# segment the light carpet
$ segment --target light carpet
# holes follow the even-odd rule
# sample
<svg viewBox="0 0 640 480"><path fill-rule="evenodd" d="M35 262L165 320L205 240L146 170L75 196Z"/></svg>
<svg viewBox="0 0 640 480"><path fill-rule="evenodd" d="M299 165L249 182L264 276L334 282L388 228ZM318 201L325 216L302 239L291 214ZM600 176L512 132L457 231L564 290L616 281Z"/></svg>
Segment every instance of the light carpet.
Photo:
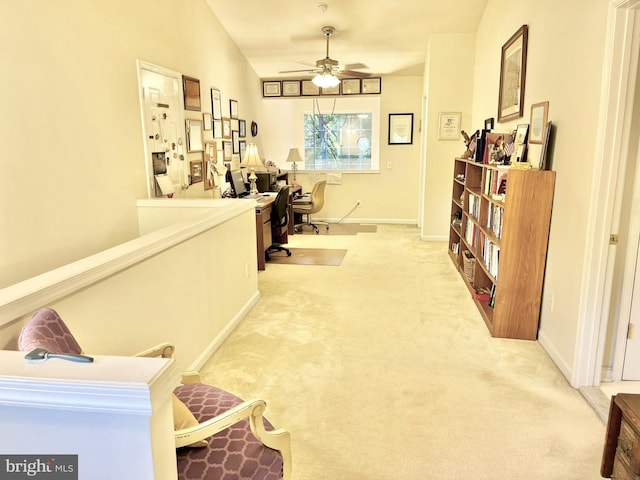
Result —
<svg viewBox="0 0 640 480"><path fill-rule="evenodd" d="M273 264L309 265L316 266L322 265L327 266L340 266L347 252L346 249L305 248L289 248L291 255L287 256L285 252L275 252L270 255L270 259L266 261L266 265Z"/></svg>
<svg viewBox="0 0 640 480"><path fill-rule="evenodd" d="M290 246L309 248L342 248L350 250L342 265L336 268L272 265L258 275L262 298L201 371L205 380L246 398L260 397L268 401L266 415L275 425L288 429L292 435L294 480L532 479L585 480L598 479L605 426L581 395L568 384L538 342L491 338L462 281L448 257L447 244L422 242L415 226L379 225L376 234L345 236L297 235L290 237Z"/></svg>
<svg viewBox="0 0 640 480"><path fill-rule="evenodd" d="M319 226L317 234L313 228L306 226L302 226L298 227L298 234L313 235L321 234L324 235L355 235L361 233L375 233L377 230L377 225L353 223L330 223L328 229L322 224L317 225Z"/></svg>

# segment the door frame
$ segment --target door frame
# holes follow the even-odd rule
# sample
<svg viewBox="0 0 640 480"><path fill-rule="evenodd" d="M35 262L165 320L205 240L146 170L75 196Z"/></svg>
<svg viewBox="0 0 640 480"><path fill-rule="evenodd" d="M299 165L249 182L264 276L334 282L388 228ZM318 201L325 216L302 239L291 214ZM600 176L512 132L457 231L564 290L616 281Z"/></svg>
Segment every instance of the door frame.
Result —
<svg viewBox="0 0 640 480"><path fill-rule="evenodd" d="M632 101L635 91L635 81L638 63L632 56L635 40L640 34L635 17L640 13L640 0L610 0L607 22L598 126L595 149L594 171L587 232L578 327L571 382L574 387L600 385L610 309L616 246L609 243L610 233L616 233L619 220L619 207L615 204L621 198L623 182L619 181L626 165L626 152L630 140L629 136Z"/></svg>

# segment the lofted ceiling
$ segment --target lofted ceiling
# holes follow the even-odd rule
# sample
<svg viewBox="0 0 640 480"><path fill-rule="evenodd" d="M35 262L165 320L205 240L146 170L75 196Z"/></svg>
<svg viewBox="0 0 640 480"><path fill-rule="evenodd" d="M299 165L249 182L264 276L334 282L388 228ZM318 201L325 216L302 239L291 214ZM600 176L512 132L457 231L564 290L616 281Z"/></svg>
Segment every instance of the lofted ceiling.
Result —
<svg viewBox="0 0 640 480"><path fill-rule="evenodd" d="M206 0L210 7L254 69L260 78L310 78L311 74L282 74L281 71L303 69L326 56L326 39L321 28L327 25L334 26L336 30L330 38L330 57L344 64L364 64L370 68L358 70L374 75L404 75L422 74L429 38L433 34L475 33L488 0L315 0Z"/></svg>

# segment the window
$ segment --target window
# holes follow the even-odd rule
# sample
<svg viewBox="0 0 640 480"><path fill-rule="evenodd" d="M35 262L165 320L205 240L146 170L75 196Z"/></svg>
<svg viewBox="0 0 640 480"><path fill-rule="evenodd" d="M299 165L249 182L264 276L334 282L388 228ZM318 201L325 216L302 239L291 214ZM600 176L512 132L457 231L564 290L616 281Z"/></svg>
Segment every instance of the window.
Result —
<svg viewBox="0 0 640 480"><path fill-rule="evenodd" d="M356 113L304 114L304 152L305 168L311 170L372 170L372 151L373 113L369 112L354 112Z"/></svg>

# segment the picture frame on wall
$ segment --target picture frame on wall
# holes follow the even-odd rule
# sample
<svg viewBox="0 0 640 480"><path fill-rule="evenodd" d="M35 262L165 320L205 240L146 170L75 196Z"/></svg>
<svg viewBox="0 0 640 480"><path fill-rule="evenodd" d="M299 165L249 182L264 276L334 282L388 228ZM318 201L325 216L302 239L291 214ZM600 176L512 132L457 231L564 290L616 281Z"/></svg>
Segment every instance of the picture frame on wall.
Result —
<svg viewBox="0 0 640 480"><path fill-rule="evenodd" d="M224 141L222 142L223 146L223 161L226 162L231 161L232 157L232 142L230 141Z"/></svg>
<svg viewBox="0 0 640 480"><path fill-rule="evenodd" d="M223 138L222 125L222 120L220 119L213 119L212 122L213 134L213 138Z"/></svg>
<svg viewBox="0 0 640 480"><path fill-rule="evenodd" d="M361 90L363 94L381 94L381 77L374 77L372 78L365 78L361 80Z"/></svg>
<svg viewBox="0 0 640 480"><path fill-rule="evenodd" d="M201 157L200 159L196 160L190 160L190 170L191 184L202 182L204 178L203 165L203 161Z"/></svg>
<svg viewBox="0 0 640 480"><path fill-rule="evenodd" d="M200 83L198 79L192 77L184 76L184 74L182 78L183 82L184 109L191 111L201 111L200 87Z"/></svg>
<svg viewBox="0 0 640 480"><path fill-rule="evenodd" d="M438 131L438 140L458 140L460 137L461 112L443 112L439 114Z"/></svg>
<svg viewBox="0 0 640 480"><path fill-rule="evenodd" d="M502 47L501 60L500 80L498 106L498 121L502 122L524 116L523 112L525 89L527 52L528 32L528 25L522 25Z"/></svg>
<svg viewBox="0 0 640 480"><path fill-rule="evenodd" d="M281 96L281 81L263 81L263 97L277 97Z"/></svg>
<svg viewBox="0 0 640 480"><path fill-rule="evenodd" d="M287 97L296 97L301 95L301 82L298 80L282 80L282 96Z"/></svg>
<svg viewBox="0 0 640 480"><path fill-rule="evenodd" d="M239 143L239 154L240 162L242 162L244 160L246 152L246 140L240 140Z"/></svg>
<svg viewBox="0 0 640 480"><path fill-rule="evenodd" d="M347 79L343 79L341 83L341 91L342 95L357 95L361 93L361 84L360 79L356 78L351 78Z"/></svg>
<svg viewBox="0 0 640 480"><path fill-rule="evenodd" d="M231 119L229 118L222 118L222 138L229 139L231 138Z"/></svg>
<svg viewBox="0 0 640 480"><path fill-rule="evenodd" d="M212 130L212 117L210 113L203 113L203 128L205 131Z"/></svg>
<svg viewBox="0 0 640 480"><path fill-rule="evenodd" d="M340 84L339 84L334 87L322 87L321 90L321 94L324 95L339 95L340 93Z"/></svg>
<svg viewBox="0 0 640 480"><path fill-rule="evenodd" d="M238 101L233 99L229 99L230 114L230 118L233 119L238 119Z"/></svg>
<svg viewBox="0 0 640 480"><path fill-rule="evenodd" d="M246 120L240 119L238 121L238 127L239 135L241 138L245 138L246 136Z"/></svg>
<svg viewBox="0 0 640 480"><path fill-rule="evenodd" d="M407 145L413 143L413 113L389 113L388 142L389 145Z"/></svg>
<svg viewBox="0 0 640 480"><path fill-rule="evenodd" d="M548 120L548 113L549 101L531 104L529 143L534 144L543 144L545 137L545 131Z"/></svg>
<svg viewBox="0 0 640 480"><path fill-rule="evenodd" d="M237 155L240 151L239 142L239 131L237 130L232 130L232 153Z"/></svg>
<svg viewBox="0 0 640 480"><path fill-rule="evenodd" d="M310 80L302 80L301 82L302 96L316 96L320 94L320 89L321 88L316 85Z"/></svg>
<svg viewBox="0 0 640 480"><path fill-rule="evenodd" d="M220 120L222 117L221 94L219 89L214 88L210 89L211 94L212 112L212 116L214 120Z"/></svg>
<svg viewBox="0 0 640 480"><path fill-rule="evenodd" d="M203 143L202 124L202 120L190 119L186 119L187 141L187 152L198 152L203 150Z"/></svg>

